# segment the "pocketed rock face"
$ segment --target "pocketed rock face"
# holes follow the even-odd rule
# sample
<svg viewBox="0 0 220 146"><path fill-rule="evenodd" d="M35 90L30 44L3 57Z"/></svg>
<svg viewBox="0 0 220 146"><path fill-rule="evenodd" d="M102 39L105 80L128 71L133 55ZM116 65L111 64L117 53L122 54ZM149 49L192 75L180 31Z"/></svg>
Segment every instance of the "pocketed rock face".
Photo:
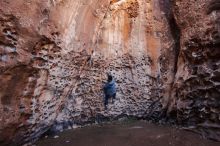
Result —
<svg viewBox="0 0 220 146"><path fill-rule="evenodd" d="M219 126L220 122L220 99L219 101L220 93L220 49L220 9L218 0L198 0L200 1L190 0L186 1L174 0L174 13L179 27L181 31L181 48L178 63L178 68L174 85L172 99L172 109L177 111L177 119L179 123L186 125L190 125L195 127L202 131L205 136L219 140L220 132Z"/></svg>
<svg viewBox="0 0 220 146"><path fill-rule="evenodd" d="M41 1L35 0L8 0L0 2L0 114L0 144L8 144L8 142L20 144L37 138L49 129L52 125L59 130L63 129L62 124L69 126L119 118L125 116L132 116L151 119L160 119L164 110L168 108L178 115L177 119L183 123L191 125L200 123L200 126L210 126L210 122L217 124L212 126L219 126L219 115L218 111L219 105L217 98L219 94L218 88L219 72L219 53L218 49L219 39L219 23L218 17L219 1L208 2L187 0L187 2L173 1L173 8L169 0L64 0L45 0ZM117 83L117 98L114 104L109 103L108 110L104 112L103 101L103 93L102 88L108 72L112 73ZM199 3L199 7L195 7L194 3ZM209 118L209 123L203 123ZM186 119L190 117L191 121ZM180 54L178 59L179 49Z"/></svg>
<svg viewBox="0 0 220 146"><path fill-rule="evenodd" d="M61 123L82 124L88 122L94 122L98 120L121 117L126 115L130 116L143 117L150 115L156 117L161 109L161 105L157 88L159 69L157 62L160 55L161 45L161 38L160 33L168 37L162 27L166 25L161 18L165 17L160 12L159 1L129 0L112 1L104 0L65 0L49 0L39 1L35 0L29 1L23 0L11 1L0 1L0 48L1 54L0 67L0 123L0 140L1 144L8 144L9 142L20 144L37 138L56 123ZM111 72L114 76L117 83L117 99L114 104L110 104L108 112L105 112L103 106L103 81L106 81L106 72Z"/></svg>
<svg viewBox="0 0 220 146"><path fill-rule="evenodd" d="M71 92L64 107L65 107L59 115L56 122L62 123L63 122L72 121L76 124L80 124L90 122L98 122L102 120L113 118L118 118L125 115L139 117L145 117L149 115L159 114L162 107L159 97L160 90L156 88L158 81L157 77L159 73L159 68L157 63L160 55L161 45L160 38L156 33L163 33L167 36L166 32L162 28L163 21L161 21L159 17L163 17L160 12L159 2L155 1L129 0L123 0L119 1L111 1L108 10L105 14L104 18L101 23L92 44L88 45L86 51L73 54L72 67L76 77L73 82L70 92ZM117 98L114 104L110 103L107 111L104 111L103 100L104 97L102 89L103 85L103 81L106 81L106 73L110 72L115 78L117 85ZM155 6L155 12L153 9Z"/></svg>
<svg viewBox="0 0 220 146"><path fill-rule="evenodd" d="M0 1L0 90L0 145L7 145L8 142L16 144L24 143L32 139L35 139L48 130L49 126L53 124L67 99L75 75L76 75L72 67L73 63L77 55L73 56L73 51L87 50L84 45L88 45L96 30L107 9L108 1L104 0L100 1L62 1L39 1L35 0L31 1L22 0L14 1ZM84 26L80 27L85 21L83 20L88 20L87 25L88 29ZM98 10L99 18L93 16ZM77 35L82 40L76 39ZM80 67L83 62L79 62ZM89 30L86 32L85 28Z"/></svg>

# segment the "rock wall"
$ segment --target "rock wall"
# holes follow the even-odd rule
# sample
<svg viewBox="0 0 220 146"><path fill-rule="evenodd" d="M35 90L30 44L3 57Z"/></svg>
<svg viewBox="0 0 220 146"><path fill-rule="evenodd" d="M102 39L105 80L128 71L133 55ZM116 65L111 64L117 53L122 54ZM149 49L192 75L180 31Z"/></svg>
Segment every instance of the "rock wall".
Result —
<svg viewBox="0 0 220 146"><path fill-rule="evenodd" d="M154 120L159 120L165 116L164 111L167 111L168 116L177 119L177 123L189 125L202 125L200 120L214 119L212 127L219 126L219 115L218 111L219 105L217 98L219 94L218 87L218 68L219 64L218 37L219 33L218 18L219 1L201 2L190 0L186 2L175 0L171 1L167 0L67 0L45 0L41 1L33 0L16 0L0 1L0 108L0 144L16 143L21 144L37 138L52 127L59 130L77 125L98 122L105 120L116 119L125 116L132 116ZM114 76L117 83L117 98L114 104L110 103L106 112L103 106L103 93L102 88L109 72ZM200 7L195 7L194 3L198 3ZM211 116L204 116L203 112ZM202 118L197 118L201 114Z"/></svg>
<svg viewBox="0 0 220 146"><path fill-rule="evenodd" d="M0 133L0 142L6 142L12 139L16 142L25 142L38 137L56 123L62 123L71 122L70 126L87 122L94 122L100 119L107 118L116 118L125 115L141 117L154 113L154 110L148 110L150 107L155 106L155 110L160 111L161 107L161 103L155 104L159 99L156 86L159 69L157 62L161 49L160 34L164 25L160 18L162 17L158 1L130 0L113 1L101 0L91 0L87 1L77 0L73 1L69 0L64 1L60 0L31 1L19 0L16 3L11 0L0 2L0 20L1 25L0 29L1 61L0 79L1 84L0 103L1 120ZM102 89L106 76L106 72L111 72L114 76L117 83L117 99L114 104L109 104L108 111L104 111L103 104L103 93Z"/></svg>
<svg viewBox="0 0 220 146"><path fill-rule="evenodd" d="M161 48L161 38L156 34L161 32L161 24L153 17L160 17L161 14L155 13L158 11L153 11L152 7L159 8L159 3L154 1L141 1L132 0L128 1L112 1L109 6L109 9L106 13L103 20L100 24L100 28L97 32L97 36L92 44L88 46L87 52L79 52L81 53L78 58L74 57L75 62L73 67L76 75L80 75L74 80L69 99L66 103L65 107L58 117L59 123L64 119L73 121L79 123L91 121L95 122L96 118L102 117L111 118L116 118L122 115L127 115L141 117L145 116L150 106L155 102L159 100L159 96L155 87L157 83L157 77L159 74L159 67L157 63ZM117 99L114 104L109 104L108 112L104 111L103 102L103 98L104 96L102 91L103 81L106 81L106 73L110 72L114 76L117 83ZM158 110L162 108L157 105Z"/></svg>
<svg viewBox="0 0 220 146"><path fill-rule="evenodd" d="M180 38L180 50L177 67L178 67L175 77L174 85L172 91L171 109L176 112L177 119L180 124L189 125L198 129L206 136L219 140L220 132L219 126L220 120L220 89L219 85L220 73L220 49L219 51L220 43L220 24L219 22L220 18L219 11L220 9L218 0L205 0L207 1L199 0L200 1L190 0L186 1L174 0L174 14L178 25L181 31Z"/></svg>
<svg viewBox="0 0 220 146"><path fill-rule="evenodd" d="M0 12L0 46L1 50L0 71L1 73L0 78L0 113L1 111L0 120L0 142L7 142L13 139L15 142L25 142L31 139L38 137L43 133L48 130L49 126L53 124L67 99L70 90L75 84L74 79L77 75L72 67L76 65L73 62L77 56L77 51L86 50L85 44L89 44L95 34L100 22L106 11L108 6L108 1L69 1L33 1L19 0L15 2L11 1L0 1ZM100 18L95 17L96 10ZM79 68L83 62L78 62ZM86 59L86 55L80 59ZM87 23L83 25L86 19ZM81 40L75 37L79 37Z"/></svg>

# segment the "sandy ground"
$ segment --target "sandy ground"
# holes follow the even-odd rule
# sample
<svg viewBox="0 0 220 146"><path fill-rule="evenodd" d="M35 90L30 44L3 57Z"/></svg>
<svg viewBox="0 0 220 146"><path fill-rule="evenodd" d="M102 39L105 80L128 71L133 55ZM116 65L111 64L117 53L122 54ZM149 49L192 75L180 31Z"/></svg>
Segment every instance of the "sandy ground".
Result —
<svg viewBox="0 0 220 146"><path fill-rule="evenodd" d="M191 132L170 127L165 127L147 123L142 121L143 122L122 123L93 126L86 127L73 130L68 130L53 137L43 138L36 143L37 146L220 146L220 142L217 142L209 140L203 139L201 136Z"/></svg>

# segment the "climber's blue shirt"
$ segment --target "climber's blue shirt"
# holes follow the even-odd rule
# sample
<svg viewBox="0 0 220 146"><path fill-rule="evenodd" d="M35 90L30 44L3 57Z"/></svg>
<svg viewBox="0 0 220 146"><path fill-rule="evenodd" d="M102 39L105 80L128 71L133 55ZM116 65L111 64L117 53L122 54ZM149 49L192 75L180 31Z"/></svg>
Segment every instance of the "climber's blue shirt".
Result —
<svg viewBox="0 0 220 146"><path fill-rule="evenodd" d="M114 80L112 80L112 81L105 84L104 89L105 94L111 96L115 94L116 92L116 85Z"/></svg>

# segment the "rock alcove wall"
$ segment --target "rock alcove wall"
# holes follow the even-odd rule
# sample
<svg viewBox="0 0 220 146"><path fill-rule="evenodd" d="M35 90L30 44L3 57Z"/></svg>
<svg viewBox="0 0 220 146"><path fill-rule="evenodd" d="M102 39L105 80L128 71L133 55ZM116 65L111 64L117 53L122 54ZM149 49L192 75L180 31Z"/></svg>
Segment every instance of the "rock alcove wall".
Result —
<svg viewBox="0 0 220 146"><path fill-rule="evenodd" d="M19 0L15 1L9 0L0 1L0 108L0 140L1 144L14 143L24 143L37 138L45 132L53 125L60 123L69 123L69 125L92 123L104 120L117 119L124 116L132 116L154 120L167 119L169 122L172 118L177 123L186 126L193 126L212 138L219 139L219 109L220 105L219 101L219 53L219 0L206 0L188 0L184 2L179 0L58 0L46 0L42 1L32 0ZM107 72L111 72L114 76L117 83L117 99L115 104L109 104L108 111L104 111L102 86Z"/></svg>

